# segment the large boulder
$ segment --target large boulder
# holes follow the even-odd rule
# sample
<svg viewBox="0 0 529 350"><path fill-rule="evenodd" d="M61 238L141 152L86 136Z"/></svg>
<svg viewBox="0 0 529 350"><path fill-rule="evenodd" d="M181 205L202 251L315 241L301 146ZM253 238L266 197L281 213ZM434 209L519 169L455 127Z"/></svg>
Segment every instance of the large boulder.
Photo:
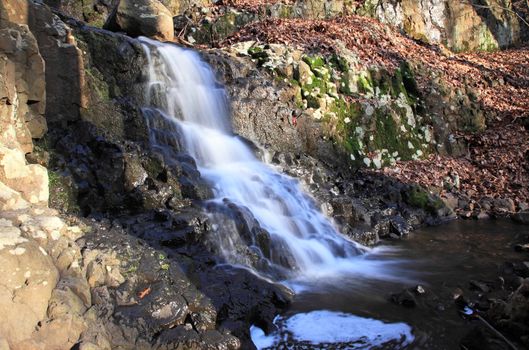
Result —
<svg viewBox="0 0 529 350"><path fill-rule="evenodd" d="M431 43L441 43L454 51L488 51L507 47L521 41L522 31L524 25L514 10L510 1L500 0L467 1L451 0L428 0L424 1L404 0L368 0L370 15L399 28L415 39Z"/></svg>
<svg viewBox="0 0 529 350"><path fill-rule="evenodd" d="M43 205L47 205L48 198L49 194L48 189L48 177L47 170L40 165L34 164L27 165L22 151L8 148L0 146L0 181L21 194L24 199L32 204Z"/></svg>
<svg viewBox="0 0 529 350"><path fill-rule="evenodd" d="M157 0L121 0L119 4L112 13L105 24L104 28L115 31L122 31L132 36L145 36L162 41L172 41L174 38L174 26L172 14L164 5Z"/></svg>
<svg viewBox="0 0 529 350"><path fill-rule="evenodd" d="M12 349L24 349L33 348L22 344L29 340L41 320L45 319L51 294L58 280L58 272L49 256L36 242L22 237L20 230L5 219L0 219L0 274L5 277L0 285L0 312L2 316L2 322L0 322L0 337L8 340Z"/></svg>

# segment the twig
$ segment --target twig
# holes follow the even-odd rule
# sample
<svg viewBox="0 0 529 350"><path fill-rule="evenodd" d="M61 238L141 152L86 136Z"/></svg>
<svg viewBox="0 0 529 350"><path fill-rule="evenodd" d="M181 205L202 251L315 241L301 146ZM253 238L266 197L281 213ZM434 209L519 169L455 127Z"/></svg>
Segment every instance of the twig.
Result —
<svg viewBox="0 0 529 350"><path fill-rule="evenodd" d="M495 328L488 322L478 314L476 314L477 318L483 322L487 327L507 344L510 348L514 350L518 350L516 346L513 344Z"/></svg>
<svg viewBox="0 0 529 350"><path fill-rule="evenodd" d="M184 35L187 30L189 23L186 23L184 27L179 33L177 36L179 38L183 35Z"/></svg>
<svg viewBox="0 0 529 350"><path fill-rule="evenodd" d="M464 3L468 3L467 4L477 8L488 9L490 9L494 7L513 13L528 27L529 27L529 23L517 12L513 10L510 8L498 5L483 5L475 4L472 2L468 1L464 1ZM529 8L529 0L525 0L528 6Z"/></svg>

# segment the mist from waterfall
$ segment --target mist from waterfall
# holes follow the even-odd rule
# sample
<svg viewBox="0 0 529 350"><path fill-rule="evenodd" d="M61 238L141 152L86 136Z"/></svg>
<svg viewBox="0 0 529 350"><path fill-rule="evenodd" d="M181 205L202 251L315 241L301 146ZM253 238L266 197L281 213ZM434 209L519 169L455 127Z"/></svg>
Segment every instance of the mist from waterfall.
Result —
<svg viewBox="0 0 529 350"><path fill-rule="evenodd" d="M339 233L330 220L322 214L313 198L303 191L298 181L280 173L270 166L260 161L249 146L233 133L231 126L228 100L224 87L217 83L213 72L195 51L147 39L141 38L148 60L148 86L146 90L146 100L148 104L145 110L149 126L154 130L160 123L156 120L162 117L165 127L164 132L151 132L151 145L163 150L166 158L174 154L170 148L177 144L195 159L200 173L213 186L214 198L208 202L211 207L234 205L247 222L250 232L242 232L236 224L211 211L209 215L213 224L213 234L227 263L246 266L254 269L266 276L278 279L301 277L310 278L347 273L364 274L371 277L391 278L388 271L380 266L385 262L375 259L369 259L365 253L368 249L348 239ZM266 231L270 236L268 241Z"/></svg>

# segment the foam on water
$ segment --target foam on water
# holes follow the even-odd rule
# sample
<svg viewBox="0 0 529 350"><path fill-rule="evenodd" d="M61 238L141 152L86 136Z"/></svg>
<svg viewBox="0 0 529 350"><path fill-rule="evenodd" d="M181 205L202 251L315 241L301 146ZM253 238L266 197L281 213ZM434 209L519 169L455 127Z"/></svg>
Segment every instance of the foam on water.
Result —
<svg viewBox="0 0 529 350"><path fill-rule="evenodd" d="M279 330L267 336L259 327L251 326L251 338L258 349L274 348L281 343L288 343L293 341L303 344L319 345L330 344L339 345L341 349L366 349L384 345L389 343L393 346L403 347L411 343L414 339L410 326L404 323L385 323L381 321L369 318L365 318L349 314L324 310L319 310L306 313L299 313L285 319L277 317L274 321Z"/></svg>

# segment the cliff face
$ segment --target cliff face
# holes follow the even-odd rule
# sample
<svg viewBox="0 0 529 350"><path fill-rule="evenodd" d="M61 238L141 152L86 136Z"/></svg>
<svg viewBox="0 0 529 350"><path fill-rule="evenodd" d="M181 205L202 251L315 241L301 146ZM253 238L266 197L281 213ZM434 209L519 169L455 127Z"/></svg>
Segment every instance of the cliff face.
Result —
<svg viewBox="0 0 529 350"><path fill-rule="evenodd" d="M440 43L445 45L451 50L456 52L467 51L490 51L520 43L526 38L527 26L523 21L523 8L514 6L512 1L496 0L474 1L437 0L409 1L405 0L396 2L390 1L371 1L372 14L383 22L393 25L402 30L412 38L432 43Z"/></svg>

